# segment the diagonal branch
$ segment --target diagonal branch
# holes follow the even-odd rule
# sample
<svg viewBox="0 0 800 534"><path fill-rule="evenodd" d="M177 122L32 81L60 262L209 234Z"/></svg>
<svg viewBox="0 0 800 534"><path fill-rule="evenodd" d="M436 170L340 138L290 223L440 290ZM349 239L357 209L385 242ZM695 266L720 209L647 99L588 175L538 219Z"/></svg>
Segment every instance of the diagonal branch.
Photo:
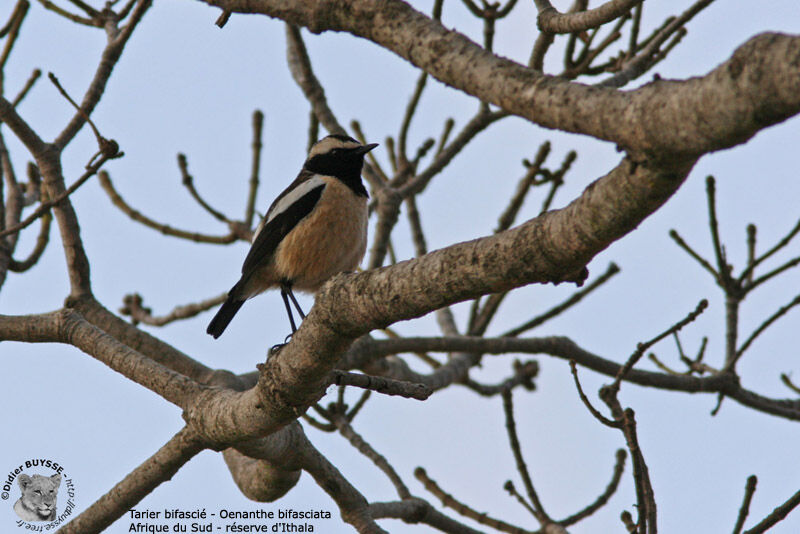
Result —
<svg viewBox="0 0 800 534"><path fill-rule="evenodd" d="M95 534L103 531L127 512L162 483L170 480L179 469L208 446L190 429L185 426L154 454L134 470L108 492L74 519L57 531L60 534Z"/></svg>
<svg viewBox="0 0 800 534"><path fill-rule="evenodd" d="M259 13L308 27L312 32L343 31L368 39L407 60L441 82L542 126L591 136L613 142L637 154L672 161L675 154L695 156L742 143L767 126L784 120L800 111L800 69L794 68L800 56L800 37L777 34L762 34L751 39L737 50L730 59L705 76L684 81L657 81L628 92L587 86L547 76L485 50L461 34L445 27L399 0L353 0L344 11L338 3L321 0L265 0L256 3L249 0L204 0L208 5L243 13Z"/></svg>

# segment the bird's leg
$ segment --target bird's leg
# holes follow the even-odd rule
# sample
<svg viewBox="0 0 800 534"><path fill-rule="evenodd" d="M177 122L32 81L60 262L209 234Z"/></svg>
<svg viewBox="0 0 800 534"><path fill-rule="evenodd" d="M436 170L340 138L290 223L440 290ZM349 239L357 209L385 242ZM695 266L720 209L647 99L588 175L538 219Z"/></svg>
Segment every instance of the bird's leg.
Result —
<svg viewBox="0 0 800 534"><path fill-rule="evenodd" d="M289 319L293 335L297 330L293 316L293 315L287 294L288 289L288 295L291 295L291 291L289 287L281 285L281 295L284 302L285 306ZM294 298L292 295L292 301Z"/></svg>
<svg viewBox="0 0 800 534"><path fill-rule="evenodd" d="M296 308L302 319L305 319L306 316L302 310L291 289L291 288L290 284L286 289L287 292L289 297Z"/></svg>
<svg viewBox="0 0 800 534"><path fill-rule="evenodd" d="M289 285L281 284L281 294L289 319L292 331L289 335L287 335L283 343L277 344L271 347L267 356L271 356L278 353L289 341L297 329L295 323L288 296L287 289L290 295Z"/></svg>

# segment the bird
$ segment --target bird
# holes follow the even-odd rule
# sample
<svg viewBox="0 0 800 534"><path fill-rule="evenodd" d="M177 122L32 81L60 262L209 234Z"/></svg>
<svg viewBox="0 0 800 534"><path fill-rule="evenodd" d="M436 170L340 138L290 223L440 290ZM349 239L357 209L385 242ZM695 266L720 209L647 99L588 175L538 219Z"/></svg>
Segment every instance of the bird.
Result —
<svg viewBox="0 0 800 534"><path fill-rule="evenodd" d="M355 270L361 262L366 250L368 207L368 193L361 179L364 156L378 144L362 144L349 136L333 134L322 138L312 146L298 176L272 203L255 231L250 249L243 262L240 279L229 291L226 299L207 327L207 333L216 339L222 334L245 301L269 289L279 288L289 318L292 334L297 330L289 300L293 303L303 320L305 316L294 295L292 290L314 293L329 279L338 273Z"/></svg>

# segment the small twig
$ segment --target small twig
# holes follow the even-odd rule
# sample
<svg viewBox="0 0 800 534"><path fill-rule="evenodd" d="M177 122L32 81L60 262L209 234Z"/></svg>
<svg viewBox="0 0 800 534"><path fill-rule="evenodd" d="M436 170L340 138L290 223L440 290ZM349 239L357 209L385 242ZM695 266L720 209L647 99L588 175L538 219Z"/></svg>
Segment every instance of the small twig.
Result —
<svg viewBox="0 0 800 534"><path fill-rule="evenodd" d="M455 123L454 118L448 118L445 122L436 147L435 154L437 155L441 153L443 149L446 145Z"/></svg>
<svg viewBox="0 0 800 534"><path fill-rule="evenodd" d="M534 534L534 533L521 528L491 517L487 514L478 512L472 508L456 499L451 495L444 491L435 481L430 478L422 467L417 467L414 472L414 476L423 484L426 490L441 500L443 506L448 507L465 517L472 519L481 524L489 526L502 532L506 532L512 534Z"/></svg>
<svg viewBox="0 0 800 534"><path fill-rule="evenodd" d="M565 527L574 524L591 515L605 505L616 491L621 480L625 465L625 461L627 456L625 449L618 449L616 453L616 459L612 474L612 477L607 486L597 499L586 507L574 514L557 523Z"/></svg>
<svg viewBox="0 0 800 534"><path fill-rule="evenodd" d="M719 274L708 261L703 258L688 245L678 233L676 230L672 229L669 232L669 236L683 249L714 277L714 280L721 281L721 278Z"/></svg>
<svg viewBox="0 0 800 534"><path fill-rule="evenodd" d="M794 307L800 304L800 293L793 300L780 308L763 322L750 336L742 345L736 353L736 359L737 361L749 347L757 337L773 323Z"/></svg>
<svg viewBox="0 0 800 534"><path fill-rule="evenodd" d="M789 231L787 235L766 252L752 261L742 273L739 280L742 281L752 277L752 273L755 268L764 261L773 255L788 244L800 231L800 220L798 220L794 227Z"/></svg>
<svg viewBox="0 0 800 534"><path fill-rule="evenodd" d="M792 382L790 376L783 372L780 376L781 380L785 386L796 393L800 394L800 388Z"/></svg>
<svg viewBox="0 0 800 534"><path fill-rule="evenodd" d="M125 19L132 10L137 0L129 0L118 13L118 19L121 21Z"/></svg>
<svg viewBox="0 0 800 534"><path fill-rule="evenodd" d="M76 110L90 126L96 137L99 149L99 153L90 160L89 164L90 166L95 157L102 155L109 159L117 158L122 156L117 142L112 139L107 139L101 135L98 129L90 118L80 106L73 100L62 86L56 76L52 72L48 72L48 77L53 84L62 95Z"/></svg>
<svg viewBox="0 0 800 534"><path fill-rule="evenodd" d="M197 242L219 244L229 244L235 242L238 238L238 234L232 231L226 235L216 236L203 234L177 229L165 224L159 223L141 213L130 206L115 189L107 172L104 171L99 173L98 178L101 186L111 199L112 203L132 219L148 227L167 235Z"/></svg>
<svg viewBox="0 0 800 534"><path fill-rule="evenodd" d="M80 0L69 0L70 4L71 3L83 11L89 16L93 18L97 18L100 16L100 12L88 4Z"/></svg>
<svg viewBox="0 0 800 534"><path fill-rule="evenodd" d="M539 316L535 317L523 324L500 335L500 337L516 337L530 330L559 315L579 302L615 275L620 272L619 266L612 262L608 267L604 273L587 285L574 293L567 299Z"/></svg>
<svg viewBox="0 0 800 534"><path fill-rule="evenodd" d="M0 31L0 38L7 37L2 53L0 53L0 71L4 68L7 61L19 35L20 28L29 8L29 4L28 0L18 0L6 25Z"/></svg>
<svg viewBox="0 0 800 534"><path fill-rule="evenodd" d="M715 0L698 0L678 17L669 17L662 26L655 31L651 36L639 45L640 52L634 57L625 62L614 76L602 81L598 86L609 87L621 87L645 73L659 60L664 56L659 54L661 45L665 42L700 12L711 4Z"/></svg>
<svg viewBox="0 0 800 534"><path fill-rule="evenodd" d="M411 121L415 113L423 91L425 87L428 76L427 72L422 71L416 83L414 91L406 107L405 113L403 117L397 139L397 151L398 159L401 165L408 164L407 151L407 137Z"/></svg>
<svg viewBox="0 0 800 534"><path fill-rule="evenodd" d="M757 278L744 287L744 291L748 292L776 276L800 264L800 255L788 261L780 266Z"/></svg>
<svg viewBox="0 0 800 534"><path fill-rule="evenodd" d="M54 199L43 203L32 213L21 222L0 232L0 237L15 233L31 225L37 219L56 205L68 197L84 184L90 178L95 175L103 164L107 161L112 158L104 154L96 161L92 165L88 166L86 171L68 188L60 195Z"/></svg>
<svg viewBox="0 0 800 534"><path fill-rule="evenodd" d="M515 192L506 208L498 219L498 224L493 233L498 233L507 229L513 224L532 185L551 149L551 145L549 141L544 141L539 148L533 162L525 162L527 169L525 175L520 179Z"/></svg>
<svg viewBox="0 0 800 534"><path fill-rule="evenodd" d="M20 273L26 271L35 265L41 257L49 242L49 237L52 218L52 214L48 211L41 216L41 224L39 233L37 237L36 243L33 249L26 259L18 261L12 258L9 263L9 271Z"/></svg>
<svg viewBox="0 0 800 534"><path fill-rule="evenodd" d="M756 489L757 482L757 478L754 474L747 478L744 496L732 534L740 534L744 526L745 521L748 515L752 498Z"/></svg>
<svg viewBox="0 0 800 534"><path fill-rule="evenodd" d="M800 491L798 491L782 504L774 509L771 513L755 526L745 532L744 534L760 534L766 531L776 524L781 521L796 507L800 504Z"/></svg>
<svg viewBox="0 0 800 534"><path fill-rule="evenodd" d="M717 262L717 271L719 274L722 287L727 289L730 285L730 268L719 235L719 225L716 210L716 196L715 181L714 177L709 175L706 179L706 187L708 203L709 223L712 239L713 247Z"/></svg>
<svg viewBox="0 0 800 534"><path fill-rule="evenodd" d="M346 417L349 422L352 422L356 416L367 402L371 395L371 390L364 390L362 394L359 399L353 407L346 413Z"/></svg>
<svg viewBox="0 0 800 534"><path fill-rule="evenodd" d="M324 423L314 418L306 413L304 413L300 416L313 427L321 431L330 433L337 431L336 426L330 423Z"/></svg>
<svg viewBox="0 0 800 534"><path fill-rule="evenodd" d="M99 27L99 22L90 18L83 17L68 11L55 4L49 0L39 0L39 2L44 8L53 12L73 22L92 27Z"/></svg>
<svg viewBox="0 0 800 534"><path fill-rule="evenodd" d="M418 400L425 400L431 395L433 391L425 385L363 374L335 370L331 372L329 383L337 385L348 385L370 390L387 395L394 396L401 396L407 398L412 398Z"/></svg>
<svg viewBox="0 0 800 534"><path fill-rule="evenodd" d="M255 205L258 190L262 147L263 147L262 139L264 115L262 111L257 109L253 112L252 123L253 136L252 145L252 159L248 193L245 212L244 223L249 229L252 225L255 214Z"/></svg>
<svg viewBox="0 0 800 534"><path fill-rule="evenodd" d="M632 24L629 40L629 46L627 54L627 58L632 58L635 54L638 48L638 39L639 35L642 12L643 3L639 2L633 9Z"/></svg>
<svg viewBox="0 0 800 534"><path fill-rule="evenodd" d="M182 178L182 183L187 189L192 197L204 209L213 217L221 222L229 223L230 221L226 216L209 205L200 195L194 185L193 177L189 172L187 159L185 154L179 153L177 156L177 160Z"/></svg>
<svg viewBox="0 0 800 534"><path fill-rule="evenodd" d="M504 485L503 488L513 497L530 513L535 517L536 513L532 507L525 499L516 489L512 481L511 480L507 480Z"/></svg>
<svg viewBox="0 0 800 534"><path fill-rule="evenodd" d="M626 510L621 513L620 518L629 534L633 534L637 532L637 525L633 522L632 515Z"/></svg>
<svg viewBox="0 0 800 534"><path fill-rule="evenodd" d="M320 123L332 134L346 134L345 130L338 121L329 106L323 88L313 72L307 50L299 28L290 24L286 24L287 54L287 61L291 74L311 105L314 112Z"/></svg>
<svg viewBox="0 0 800 534"><path fill-rule="evenodd" d="M540 214L543 214L550 209L556 193L559 188L564 184L563 178L577 158L577 154L574 150L567 153L561 167L556 172L552 174L549 181L551 186L540 210Z"/></svg>
<svg viewBox="0 0 800 534"><path fill-rule="evenodd" d="M534 487L527 467L521 452L521 447L517 435L513 412L513 407L512 392L508 390L502 394L506 425L510 446L516 462L517 469L523 481L527 493L535 513L535 517L543 527L553 522L544 509Z"/></svg>
<svg viewBox="0 0 800 534"><path fill-rule="evenodd" d="M161 316L153 316L150 308L143 306L143 300L140 294L135 293L127 295L123 298L123 307L119 310L122 315L130 316L134 324L142 323L154 326L163 326L172 322L194 317L224 302L227 297L226 293L191 304L177 306L168 314Z"/></svg>
<svg viewBox="0 0 800 534"><path fill-rule="evenodd" d="M411 494L408 488L400 477L397 472L385 457L379 453L368 443L364 439L360 434L356 432L345 415L341 414L334 414L332 422L337 428L342 436L358 451L372 461L374 465L380 469L394 485L398 495L402 499L406 499L411 498Z"/></svg>
<svg viewBox="0 0 800 534"><path fill-rule="evenodd" d="M683 327L692 322L708 307L708 301L704 298L698 304L694 311L690 312L686 317L649 341L643 343L639 343L635 351L618 372L613 383L609 386L613 391L618 391L622 380L649 348L664 338L682 329Z"/></svg>
<svg viewBox="0 0 800 534"><path fill-rule="evenodd" d="M661 361L654 353L648 354L648 359L654 363L658 368L667 373L673 375L678 376L685 375L691 372L691 370L682 373L674 370Z"/></svg>
<svg viewBox="0 0 800 534"><path fill-rule="evenodd" d="M601 396L611 409L614 416L621 424L621 429L625 437L627 445L631 455L638 507L638 523L639 531L643 534L657 533L657 510L656 503L648 469L638 441L634 411L629 408L622 410L615 393L606 385L601 391Z"/></svg>
<svg viewBox="0 0 800 534"><path fill-rule="evenodd" d="M25 16L30 5L28 0L18 0L7 22L0 30L0 38L6 37L16 25L21 23L21 19Z"/></svg>
<svg viewBox="0 0 800 534"><path fill-rule="evenodd" d="M32 71L31 75L26 82L22 88L12 102L12 106L17 107L29 92L35 83L41 76L41 70L37 68Z"/></svg>
<svg viewBox="0 0 800 534"><path fill-rule="evenodd" d="M537 361L533 360L523 363L518 360L514 360L513 364L514 374L510 377L497 384L489 385L479 383L469 378L464 379L463 384L475 392L482 396L489 397L501 394L505 391L511 390L521 385L528 391L535 390L536 386L533 380L538 374L539 370L539 366Z"/></svg>
<svg viewBox="0 0 800 534"><path fill-rule="evenodd" d="M577 372L577 365L574 360L570 360L569 363L576 387L580 398L591 414L600 422L604 425L613 428L620 428L620 424L619 421L609 419L600 412L593 406L584 392L580 383Z"/></svg>
<svg viewBox="0 0 800 534"><path fill-rule="evenodd" d="M216 20L215 23L219 28L223 28L227 23L233 11L226 9L224 9L220 14Z"/></svg>

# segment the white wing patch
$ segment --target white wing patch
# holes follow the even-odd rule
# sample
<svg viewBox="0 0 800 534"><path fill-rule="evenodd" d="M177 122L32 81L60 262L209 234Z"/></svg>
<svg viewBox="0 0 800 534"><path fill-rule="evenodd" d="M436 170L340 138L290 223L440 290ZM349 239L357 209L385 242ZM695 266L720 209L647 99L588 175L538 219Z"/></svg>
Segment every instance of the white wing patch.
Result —
<svg viewBox="0 0 800 534"><path fill-rule="evenodd" d="M267 213L258 226L254 234L251 242L254 242L265 225L271 221L277 215L287 210L290 206L301 198L310 191L320 186L326 185L319 175L314 175L313 177L303 182L294 189L281 198Z"/></svg>

